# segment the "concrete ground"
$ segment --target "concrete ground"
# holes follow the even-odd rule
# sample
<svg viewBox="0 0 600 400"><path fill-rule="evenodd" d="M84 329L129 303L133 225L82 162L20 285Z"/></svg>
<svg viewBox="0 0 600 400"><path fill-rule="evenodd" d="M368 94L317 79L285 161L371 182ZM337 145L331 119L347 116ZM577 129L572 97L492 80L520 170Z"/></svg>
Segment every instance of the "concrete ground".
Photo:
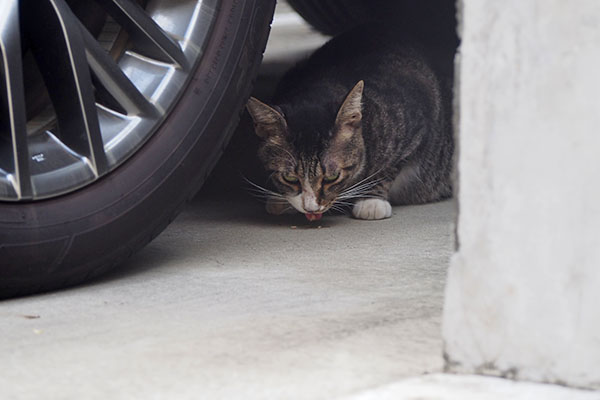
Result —
<svg viewBox="0 0 600 400"><path fill-rule="evenodd" d="M265 216L261 206L252 202L200 196L164 233L116 273L89 285L56 293L2 302L0 309L0 352L1 356L0 399L66 398L121 399L129 398L208 399L327 399L354 393L410 376L442 369L440 323L445 270L452 248L452 224L454 207L451 202L415 207L396 208L394 218L379 222L357 221L344 216L325 217L317 226L298 216L278 218Z"/></svg>
<svg viewBox="0 0 600 400"><path fill-rule="evenodd" d="M271 217L265 214L261 205L236 189L237 183L224 184L234 170L225 157L212 182L164 233L121 268L100 280L72 289L0 303L0 399L327 399L336 398L375 399L396 398L444 399L489 398L464 396L465 388L479 387L484 392L487 384L458 383L446 375L420 375L443 370L440 326L445 275L454 244L453 225L456 213L453 201L421 206L394 208L393 218L378 222L354 220L344 215L328 216L313 224L298 216ZM267 95L275 77L298 56L323 42L323 37L312 33L284 8L280 8L256 95ZM306 38L298 48L286 44L300 37Z"/></svg>

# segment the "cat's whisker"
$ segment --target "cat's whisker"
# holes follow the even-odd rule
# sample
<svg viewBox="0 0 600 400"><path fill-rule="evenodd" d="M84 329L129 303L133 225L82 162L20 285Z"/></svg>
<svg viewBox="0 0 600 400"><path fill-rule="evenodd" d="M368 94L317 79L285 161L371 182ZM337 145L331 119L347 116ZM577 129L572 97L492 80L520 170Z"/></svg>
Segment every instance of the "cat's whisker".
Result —
<svg viewBox="0 0 600 400"><path fill-rule="evenodd" d="M369 195L359 195L355 196L349 197L343 199L370 199L368 198L377 199L382 199L382 197L381 196Z"/></svg>
<svg viewBox="0 0 600 400"><path fill-rule="evenodd" d="M358 188L350 191L345 191L341 193L338 197L338 198L349 197L355 197L358 195L364 194L368 194L369 192L375 185L370 185L372 186L367 186L362 188Z"/></svg>
<svg viewBox="0 0 600 400"><path fill-rule="evenodd" d="M348 206L346 205L335 204L331 206L331 208L336 210L341 211L345 210Z"/></svg>
<svg viewBox="0 0 600 400"><path fill-rule="evenodd" d="M347 190L352 190L357 188L360 187L373 185L381 182L385 180L385 179L386 178L382 177L380 178L368 180L362 180L362 181L355 184L346 189Z"/></svg>
<svg viewBox="0 0 600 400"><path fill-rule="evenodd" d="M330 207L334 207L338 209L347 209L352 207L354 205L346 204L335 204L337 205L333 205Z"/></svg>
<svg viewBox="0 0 600 400"><path fill-rule="evenodd" d="M256 191L256 192L276 198L285 199L285 196L276 192L272 191L257 184L251 181L245 177L243 177L246 182L251 185L251 188L248 188L249 191Z"/></svg>
<svg viewBox="0 0 600 400"><path fill-rule="evenodd" d="M347 190L351 190L359 185L360 185L366 182L378 174L382 171L381 167L380 169L368 176L351 186L345 189ZM381 181L383 178L375 180L376 181Z"/></svg>
<svg viewBox="0 0 600 400"><path fill-rule="evenodd" d="M343 195L351 194L356 193L361 193L366 191L367 190L371 189L374 185L364 185L366 186L361 186L353 189L351 190L346 190L341 193Z"/></svg>
<svg viewBox="0 0 600 400"><path fill-rule="evenodd" d="M268 193L265 193L257 190L247 189L250 195L251 195L256 198L263 199L268 199L279 200L283 201L284 199L280 197L274 196Z"/></svg>
<svg viewBox="0 0 600 400"><path fill-rule="evenodd" d="M336 199L332 205L352 206L355 204L351 202L349 202L337 200L340 198Z"/></svg>
<svg viewBox="0 0 600 400"><path fill-rule="evenodd" d="M366 193L358 193L349 195L339 196L338 198L341 200L350 200L360 198L380 198L380 196L370 195L371 194L364 192Z"/></svg>
<svg viewBox="0 0 600 400"><path fill-rule="evenodd" d="M268 193L261 189L259 189L252 187L247 187L246 190L253 193L266 194L272 195Z"/></svg>
<svg viewBox="0 0 600 400"><path fill-rule="evenodd" d="M252 195L255 198L262 203L266 203L279 204L283 205L287 203L288 202L279 199L275 199L271 197L265 196Z"/></svg>
<svg viewBox="0 0 600 400"><path fill-rule="evenodd" d="M346 213L348 211L347 209L340 206L333 205L330 207L330 211L331 210L342 213Z"/></svg>
<svg viewBox="0 0 600 400"><path fill-rule="evenodd" d="M341 192L338 198L342 198L342 196L347 196L354 197L359 194L369 193L367 192L384 180L384 178L380 178L372 181L366 182L360 184L356 184L345 190Z"/></svg>
<svg viewBox="0 0 600 400"><path fill-rule="evenodd" d="M346 201L340 200L338 196L331 204L329 208L340 213L341 213L345 214L350 210L348 209L354 205L354 203Z"/></svg>
<svg viewBox="0 0 600 400"><path fill-rule="evenodd" d="M356 197L360 195L369 194L371 189L374 187L372 186L368 187L366 187L349 191L345 191L341 193L337 197L341 199L346 198L351 198Z"/></svg>
<svg viewBox="0 0 600 400"><path fill-rule="evenodd" d="M278 199L274 199L270 198L271 199L267 199L271 204L284 205L289 205L289 202L282 200Z"/></svg>
<svg viewBox="0 0 600 400"><path fill-rule="evenodd" d="M356 190L362 188L375 186L386 179L382 177L382 178L373 179L368 181L364 181L359 183L357 183L348 188L345 189L345 191L351 191Z"/></svg>

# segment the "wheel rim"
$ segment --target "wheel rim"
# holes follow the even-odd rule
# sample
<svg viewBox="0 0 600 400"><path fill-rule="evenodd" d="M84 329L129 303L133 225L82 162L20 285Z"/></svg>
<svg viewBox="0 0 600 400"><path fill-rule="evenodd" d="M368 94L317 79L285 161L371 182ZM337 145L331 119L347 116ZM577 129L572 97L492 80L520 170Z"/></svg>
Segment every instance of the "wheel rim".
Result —
<svg viewBox="0 0 600 400"><path fill-rule="evenodd" d="M87 1L45 0L0 0L0 201L27 201L43 199L64 194L88 185L115 169L134 153L150 138L181 94L195 65L200 61L220 0L149 0L143 9L136 0L96 0L94 4L98 9L97 17L108 16L100 35L92 35L90 23L76 12L78 6L91 4ZM29 90L33 85L28 72L33 63L40 73L43 90Z"/></svg>

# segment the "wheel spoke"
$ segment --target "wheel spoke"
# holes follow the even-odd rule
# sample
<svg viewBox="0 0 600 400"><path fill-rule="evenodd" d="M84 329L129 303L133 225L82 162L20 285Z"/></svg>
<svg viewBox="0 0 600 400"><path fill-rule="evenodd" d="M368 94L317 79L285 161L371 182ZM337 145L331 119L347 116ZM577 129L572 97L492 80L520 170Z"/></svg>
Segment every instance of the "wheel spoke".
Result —
<svg viewBox="0 0 600 400"><path fill-rule="evenodd" d="M108 12L129 34L136 48L141 54L164 62L175 63L184 70L188 69L187 61L184 54L177 43L173 41L161 27L157 25L151 17L149 17L136 1L128 0L96 0L105 7Z"/></svg>
<svg viewBox="0 0 600 400"><path fill-rule="evenodd" d="M0 129L0 150L5 149L0 157L0 168L14 176L13 190L18 198L31 198L31 184L29 170L29 154L27 142L26 120L22 68L18 2L14 1L7 3L0 18L0 42L1 58L0 63L2 70L0 81L0 100L1 104ZM0 192L4 191L0 184Z"/></svg>
<svg viewBox="0 0 600 400"><path fill-rule="evenodd" d="M76 153L88 158L96 175L101 175L108 170L108 166L99 125L92 82L87 61L82 32L79 26L79 22L68 7L64 0L21 0L22 21L25 21L26 34L37 62L41 71L57 117L59 139Z"/></svg>
<svg viewBox="0 0 600 400"><path fill-rule="evenodd" d="M89 33L85 27L80 24L80 27L85 45L85 50L88 63L93 74L101 86L96 88L96 90L105 92L115 102L124 109L127 114L132 115L142 115L148 117L156 116L158 112L156 109L133 84L122 71L116 63L99 44L95 38Z"/></svg>

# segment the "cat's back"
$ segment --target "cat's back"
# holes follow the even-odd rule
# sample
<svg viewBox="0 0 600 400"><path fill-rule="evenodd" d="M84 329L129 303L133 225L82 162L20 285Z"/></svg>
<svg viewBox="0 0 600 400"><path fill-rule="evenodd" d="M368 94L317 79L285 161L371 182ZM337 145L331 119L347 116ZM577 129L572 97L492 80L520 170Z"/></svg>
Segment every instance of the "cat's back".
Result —
<svg viewBox="0 0 600 400"><path fill-rule="evenodd" d="M329 91L338 88L342 92L346 91L360 80L365 80L367 89L370 85L389 83L391 77L412 74L417 79L419 74L430 75L424 79L429 79L434 75L450 75L451 62L443 64L435 61L440 59L429 49L406 34L393 27L379 24L367 24L353 29L331 40L312 54L309 58L299 63L284 75L276 91L275 100L281 102L292 100L296 96L308 96L312 90L316 93L315 100L320 97L319 91L326 87Z"/></svg>

